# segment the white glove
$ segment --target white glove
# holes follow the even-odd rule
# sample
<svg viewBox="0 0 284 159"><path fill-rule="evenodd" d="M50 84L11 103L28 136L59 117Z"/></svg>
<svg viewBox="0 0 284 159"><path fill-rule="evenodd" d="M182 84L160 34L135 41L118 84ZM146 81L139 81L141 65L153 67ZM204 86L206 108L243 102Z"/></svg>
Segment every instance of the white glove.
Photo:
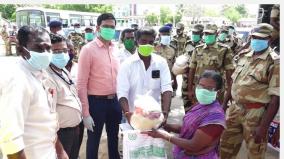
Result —
<svg viewBox="0 0 284 159"><path fill-rule="evenodd" d="M91 116L86 116L88 117L84 117L83 120L84 126L89 130L93 132L93 128L95 125L93 120Z"/></svg>

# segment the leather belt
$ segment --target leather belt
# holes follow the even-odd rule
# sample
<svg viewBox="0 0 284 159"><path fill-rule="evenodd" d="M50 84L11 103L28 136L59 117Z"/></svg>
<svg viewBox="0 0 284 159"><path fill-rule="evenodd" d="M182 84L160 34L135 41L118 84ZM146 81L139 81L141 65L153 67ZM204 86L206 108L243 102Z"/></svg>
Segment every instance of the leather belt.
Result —
<svg viewBox="0 0 284 159"><path fill-rule="evenodd" d="M113 99L117 97L117 95L116 94L113 94L109 95L93 95L94 98L99 99Z"/></svg>

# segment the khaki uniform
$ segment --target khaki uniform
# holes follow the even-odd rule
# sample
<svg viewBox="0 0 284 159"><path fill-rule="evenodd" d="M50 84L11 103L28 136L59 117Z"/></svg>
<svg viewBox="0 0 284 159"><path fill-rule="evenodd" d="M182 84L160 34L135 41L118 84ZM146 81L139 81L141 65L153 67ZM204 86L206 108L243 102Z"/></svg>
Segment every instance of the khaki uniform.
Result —
<svg viewBox="0 0 284 159"><path fill-rule="evenodd" d="M5 46L6 56L11 55L12 55L11 49L11 45L9 40L9 36L8 32L4 29L2 29L1 32L1 36L4 42Z"/></svg>
<svg viewBox="0 0 284 159"><path fill-rule="evenodd" d="M190 40L188 36L184 34L181 36L175 35L172 40L171 42L171 46L174 48L175 52L175 56L177 57L185 53L185 49L186 43Z"/></svg>
<svg viewBox="0 0 284 159"><path fill-rule="evenodd" d="M229 37L231 38L225 38L227 39L223 42L219 41L217 42L222 43L229 46L231 48L233 55L233 57L242 46L243 43L242 40L234 36Z"/></svg>
<svg viewBox="0 0 284 159"><path fill-rule="evenodd" d="M182 84L182 97L184 105L185 110L190 106L192 105L188 98L188 77L189 69L187 69L186 74L185 72L182 76L183 79ZM195 47L202 44L203 42L201 41L197 43L195 43L191 41L187 42L185 49L186 53L184 53L191 57L194 49L195 49ZM189 60L187 64L188 66L190 65L190 61Z"/></svg>
<svg viewBox="0 0 284 159"><path fill-rule="evenodd" d="M213 70L220 73L222 76L224 73L224 71L231 70L235 69L234 68L232 61L232 51L227 45L221 44L216 42L216 43L211 46L205 45L207 44L202 44L196 47L196 48L193 52L191 62L189 68L197 70L195 71L194 84L197 84L197 82L201 74L206 70ZM218 97L219 101L223 101L224 91L224 87L219 93L217 97ZM197 100L195 98L195 101L191 101L193 105Z"/></svg>
<svg viewBox="0 0 284 159"><path fill-rule="evenodd" d="M270 48L260 56L253 60L253 51L241 54L237 62L237 66L234 73L232 75L233 83L231 92L234 103L228 109L227 128L224 132L221 138L220 151L221 159L227 159L236 158L244 138L248 151L248 158L255 159L264 159L266 150L267 140L260 144L255 144L254 137L250 134L255 131L256 127L259 126L261 120L265 111L265 106L271 101L271 95L279 96L280 80L279 74L280 60L278 55ZM252 108L250 106L257 103L260 107Z"/></svg>
<svg viewBox="0 0 284 159"><path fill-rule="evenodd" d="M272 41L271 46L273 47L277 47L277 50L279 53L280 49L280 45L279 43L280 39L279 35L280 35L279 31L274 28L272 34ZM280 6L279 4L275 4L272 8L270 15L270 18L275 18L279 21L278 22L280 26Z"/></svg>
<svg viewBox="0 0 284 159"><path fill-rule="evenodd" d="M68 37L69 40L71 40L74 46L74 59L72 59L76 62L78 62L79 55L81 47L84 45L84 39L82 35L82 34L74 32L72 32Z"/></svg>
<svg viewBox="0 0 284 159"><path fill-rule="evenodd" d="M156 47L155 53L165 58L167 61L170 71L171 71L175 60L175 52L173 48L169 46L163 46L160 44L159 43Z"/></svg>

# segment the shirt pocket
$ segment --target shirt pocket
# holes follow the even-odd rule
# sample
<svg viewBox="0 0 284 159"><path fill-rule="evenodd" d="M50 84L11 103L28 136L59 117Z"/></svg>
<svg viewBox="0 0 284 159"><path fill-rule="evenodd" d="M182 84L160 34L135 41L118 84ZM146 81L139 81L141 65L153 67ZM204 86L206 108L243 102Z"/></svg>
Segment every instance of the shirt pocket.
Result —
<svg viewBox="0 0 284 159"><path fill-rule="evenodd" d="M161 79L159 78L151 78L150 84L150 88L154 90L159 90L161 87Z"/></svg>
<svg viewBox="0 0 284 159"><path fill-rule="evenodd" d="M220 64L218 56L214 56L210 57L211 58L207 61L209 61L209 65L212 66L216 67L217 69L220 65Z"/></svg>

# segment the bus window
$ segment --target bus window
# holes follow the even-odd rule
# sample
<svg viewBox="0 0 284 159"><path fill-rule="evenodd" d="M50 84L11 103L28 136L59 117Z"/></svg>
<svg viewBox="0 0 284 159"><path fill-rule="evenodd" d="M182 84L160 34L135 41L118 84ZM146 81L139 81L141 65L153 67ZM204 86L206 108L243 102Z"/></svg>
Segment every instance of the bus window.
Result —
<svg viewBox="0 0 284 159"><path fill-rule="evenodd" d="M29 18L30 24L28 25L32 25L46 27L44 17L43 12L39 11L30 11Z"/></svg>
<svg viewBox="0 0 284 159"><path fill-rule="evenodd" d="M71 25L75 25L73 24L78 23L81 25L81 18L82 20L81 15L71 14L70 15L70 21Z"/></svg>
<svg viewBox="0 0 284 159"><path fill-rule="evenodd" d="M18 11L16 14L16 22L18 27L20 27L24 25L28 25L28 11Z"/></svg>
<svg viewBox="0 0 284 159"><path fill-rule="evenodd" d="M59 21L60 19L60 15L61 14L57 13L46 12L47 19L47 23L49 23L51 21L55 20Z"/></svg>
<svg viewBox="0 0 284 159"><path fill-rule="evenodd" d="M67 28L68 26L68 19L62 19L62 26L63 28Z"/></svg>

